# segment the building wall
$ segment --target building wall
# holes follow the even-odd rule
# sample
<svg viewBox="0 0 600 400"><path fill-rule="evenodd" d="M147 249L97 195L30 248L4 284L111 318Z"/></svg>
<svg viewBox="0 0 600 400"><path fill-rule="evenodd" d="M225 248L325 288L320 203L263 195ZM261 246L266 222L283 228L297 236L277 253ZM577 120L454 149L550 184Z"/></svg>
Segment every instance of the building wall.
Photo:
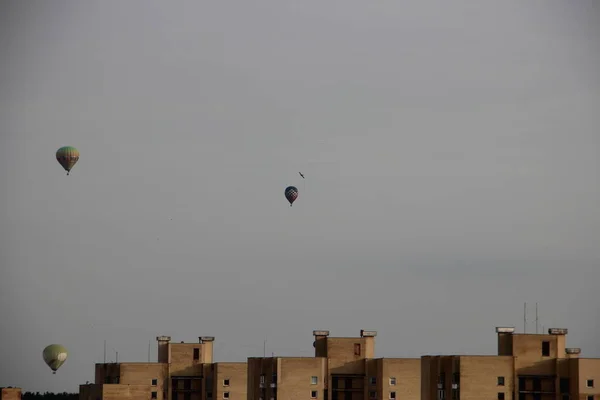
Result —
<svg viewBox="0 0 600 400"><path fill-rule="evenodd" d="M119 383L120 377L120 364L114 363L103 363L99 364L95 364L95 384L113 383L115 384Z"/></svg>
<svg viewBox="0 0 600 400"><path fill-rule="evenodd" d="M375 337L369 337L345 338L327 337L327 351L325 357L329 359L328 366L330 374L365 374L365 358L374 358Z"/></svg>
<svg viewBox="0 0 600 400"><path fill-rule="evenodd" d="M419 400L421 396L421 359L399 358L380 358L367 361L367 370L365 398L369 398L369 392L375 391L378 399L390 399L393 391L396 399ZM372 376L376 379L376 385L370 385Z"/></svg>
<svg viewBox="0 0 600 400"><path fill-rule="evenodd" d="M594 395L596 399L600 399L600 359L579 358L572 360L577 366L576 371L578 375L574 375L579 379L575 379L576 383L574 385L578 393L574 393L575 397L580 399L587 400L587 396ZM593 380L593 384L591 388L587 386L587 380Z"/></svg>
<svg viewBox="0 0 600 400"><path fill-rule="evenodd" d="M325 382L327 378L327 370L326 359L321 357L317 358L308 357L302 358L284 357L286 358L278 358L278 370L277 393L278 399L311 399L311 392L316 391L317 399L324 399ZM311 383L313 376L317 377L316 384Z"/></svg>
<svg viewBox="0 0 600 400"><path fill-rule="evenodd" d="M247 396L247 388L248 372L247 363L240 362L232 363L215 363L213 371L213 399L224 399L224 393L228 393L229 395L228 399L235 400L246 400Z"/></svg>
<svg viewBox="0 0 600 400"><path fill-rule="evenodd" d="M156 363L122 363L120 369L120 384L139 385L149 385L151 393L154 392L157 400L161 400L166 399L168 378L168 364ZM156 379L156 383L152 381Z"/></svg>
<svg viewBox="0 0 600 400"><path fill-rule="evenodd" d="M515 383L514 378L514 357L506 356L459 356L460 378L459 388L461 400L492 399L498 399L498 393L505 393L505 399L512 398ZM504 378L504 385L498 385L498 377Z"/></svg>
<svg viewBox="0 0 600 400"><path fill-rule="evenodd" d="M554 360L557 358L565 358L565 335L533 334L513 334L512 343L513 341L513 348L512 355L517 357L515 367L518 375L532 375L536 374L551 375L556 373L556 364ZM549 342L550 346L550 351L549 356L542 356L542 342Z"/></svg>
<svg viewBox="0 0 600 400"><path fill-rule="evenodd" d="M270 386L273 381L274 374L278 371L276 358L270 357L263 358L255 357L247 359L247 366L248 370L247 377L247 391L249 400L258 400L259 398L268 399L272 398L273 390ZM264 382L261 382L261 376L264 376ZM278 381L278 376L274 378Z"/></svg>
<svg viewBox="0 0 600 400"><path fill-rule="evenodd" d="M102 384L86 384L84 385L80 385L79 390L79 400L98 400L102 399Z"/></svg>
<svg viewBox="0 0 600 400"><path fill-rule="evenodd" d="M206 363L212 363L212 342L210 343L169 343L170 369L171 375L182 376L198 376L202 375L202 371L201 364ZM194 357L196 352L198 358Z"/></svg>
<svg viewBox="0 0 600 400"><path fill-rule="evenodd" d="M151 391L149 385L138 385L116 384L104 384L102 387L102 400L151 400Z"/></svg>
<svg viewBox="0 0 600 400"><path fill-rule="evenodd" d="M21 388L17 388L11 387L13 388L2 388L0 391L0 400L21 400L22 394L22 390Z"/></svg>

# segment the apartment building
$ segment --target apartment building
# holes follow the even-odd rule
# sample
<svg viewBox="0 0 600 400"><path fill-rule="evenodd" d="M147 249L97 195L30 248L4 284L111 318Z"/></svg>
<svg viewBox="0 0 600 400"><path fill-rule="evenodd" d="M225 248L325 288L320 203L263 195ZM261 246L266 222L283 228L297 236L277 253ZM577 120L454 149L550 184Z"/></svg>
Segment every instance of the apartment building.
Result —
<svg viewBox="0 0 600 400"><path fill-rule="evenodd" d="M213 347L214 337L199 337L199 343L172 343L170 336L158 336L157 340L158 344L158 361L154 363L140 362L131 362L95 364L95 384L80 385L80 400L206 400L223 399L246 400L247 372L246 363L213 363Z"/></svg>
<svg viewBox="0 0 600 400"><path fill-rule="evenodd" d="M13 387L4 387L0 388L0 400L21 400L22 396L22 390L21 388Z"/></svg>
<svg viewBox="0 0 600 400"><path fill-rule="evenodd" d="M506 400L510 399L519 400L600 400L600 359L591 359L579 358L580 348L566 348L567 329L552 328L545 334L516 334L513 327L497 327L498 352L496 356L422 356L421 361L421 400L442 400L448 398L452 400L491 399Z"/></svg>
<svg viewBox="0 0 600 400"><path fill-rule="evenodd" d="M313 331L315 353L315 357L258 357L248 358L248 400L307 399L340 400L389 399L399 399L416 400L420 398L420 359L386 358L375 358L375 338L378 332L361 330L359 337L329 337L330 331Z"/></svg>

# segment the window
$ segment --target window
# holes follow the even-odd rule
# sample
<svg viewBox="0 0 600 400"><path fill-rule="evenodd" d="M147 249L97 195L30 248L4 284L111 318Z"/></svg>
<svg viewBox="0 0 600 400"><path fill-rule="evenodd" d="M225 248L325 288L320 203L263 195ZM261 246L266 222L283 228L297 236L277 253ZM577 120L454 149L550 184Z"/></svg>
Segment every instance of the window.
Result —
<svg viewBox="0 0 600 400"><path fill-rule="evenodd" d="M152 392L151 394L151 398L153 399L157 399L157 392Z"/></svg>
<svg viewBox="0 0 600 400"><path fill-rule="evenodd" d="M318 384L318 377L316 376L312 376L311 379L311 384L314 385Z"/></svg>
<svg viewBox="0 0 600 400"><path fill-rule="evenodd" d="M452 383L455 384L459 384L460 382L460 373L456 372L455 371L452 375Z"/></svg>
<svg viewBox="0 0 600 400"><path fill-rule="evenodd" d="M153 386L157 386L158 380L156 379L152 379L151 384Z"/></svg>
<svg viewBox="0 0 600 400"><path fill-rule="evenodd" d="M543 341L542 344L542 355L543 357L547 357L550 356L550 342L548 341Z"/></svg>
<svg viewBox="0 0 600 400"><path fill-rule="evenodd" d="M355 343L354 346L354 354L358 356L360 356L361 352L361 345L359 343Z"/></svg>
<svg viewBox="0 0 600 400"><path fill-rule="evenodd" d="M376 377L370 377L369 382L370 385L376 385Z"/></svg>
<svg viewBox="0 0 600 400"><path fill-rule="evenodd" d="M223 399L229 399L230 397L230 393L228 392L224 392L223 395Z"/></svg>
<svg viewBox="0 0 600 400"><path fill-rule="evenodd" d="M389 381L390 386L395 386L396 384L396 379L395 377L391 377L390 376Z"/></svg>
<svg viewBox="0 0 600 400"><path fill-rule="evenodd" d="M505 398L505 393L503 392L499 392L497 396L497 399L500 400L504 400Z"/></svg>
<svg viewBox="0 0 600 400"><path fill-rule="evenodd" d="M223 386L228 387L226 386L230 386L230 379L223 379Z"/></svg>
<svg viewBox="0 0 600 400"><path fill-rule="evenodd" d="M396 399L396 392L390 392L390 394L389 398L392 399Z"/></svg>
<svg viewBox="0 0 600 400"><path fill-rule="evenodd" d="M499 376L498 378L497 376L497 386L505 386L505 378L503 376Z"/></svg>
<svg viewBox="0 0 600 400"><path fill-rule="evenodd" d="M263 384L265 383L265 375L263 374L261 375L260 376L260 383Z"/></svg>
<svg viewBox="0 0 600 400"><path fill-rule="evenodd" d="M442 385L442 387L445 386L445 373L442 372L438 377L438 384Z"/></svg>
<svg viewBox="0 0 600 400"><path fill-rule="evenodd" d="M569 393L570 391L570 382L569 378L560 378L559 387L560 394L561 393Z"/></svg>
<svg viewBox="0 0 600 400"><path fill-rule="evenodd" d="M587 400L594 400L594 396L592 395L588 395L587 398Z"/></svg>
<svg viewBox="0 0 600 400"><path fill-rule="evenodd" d="M369 398L372 399L376 399L376 392L374 391L370 391L369 394Z"/></svg>
<svg viewBox="0 0 600 400"><path fill-rule="evenodd" d="M207 399L212 399L212 392L207 392Z"/></svg>
<svg viewBox="0 0 600 400"><path fill-rule="evenodd" d="M311 391L311 399L316 399L318 394L318 392L316 391Z"/></svg>
<svg viewBox="0 0 600 400"><path fill-rule="evenodd" d="M592 379L588 379L586 383L586 386L589 388L593 388L594 386L594 380Z"/></svg>
<svg viewBox="0 0 600 400"><path fill-rule="evenodd" d="M201 349L197 348L194 348L193 351L193 360L199 360L199 350Z"/></svg>

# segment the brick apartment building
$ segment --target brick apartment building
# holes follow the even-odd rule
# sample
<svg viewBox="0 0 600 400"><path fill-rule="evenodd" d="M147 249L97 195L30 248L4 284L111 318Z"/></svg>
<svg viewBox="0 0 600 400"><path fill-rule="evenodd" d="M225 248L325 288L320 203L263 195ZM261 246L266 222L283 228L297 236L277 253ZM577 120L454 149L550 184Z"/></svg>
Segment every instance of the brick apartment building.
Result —
<svg viewBox="0 0 600 400"><path fill-rule="evenodd" d="M21 388L13 387L4 387L0 388L0 400L21 400L22 396L22 390Z"/></svg>
<svg viewBox="0 0 600 400"><path fill-rule="evenodd" d="M95 384L80 385L80 400L297 400L419 400L467 400L478 399L519 400L600 400L600 359L579 358L580 348L565 348L567 329L550 329L547 334L518 334L511 328L496 328L498 344L497 355L424 356L420 358L375 358L375 331L362 330L359 337L329 337L329 331L313 331L315 357L250 357L247 362L231 363L213 363L213 337L200 337L198 343L172 343L169 336L158 337L158 363L124 363L96 364Z"/></svg>

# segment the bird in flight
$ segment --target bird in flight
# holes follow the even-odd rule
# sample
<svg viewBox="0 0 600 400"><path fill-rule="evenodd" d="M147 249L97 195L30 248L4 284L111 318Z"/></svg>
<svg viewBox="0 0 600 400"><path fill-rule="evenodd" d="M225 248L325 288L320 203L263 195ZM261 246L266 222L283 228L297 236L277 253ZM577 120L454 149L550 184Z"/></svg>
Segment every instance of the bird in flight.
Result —
<svg viewBox="0 0 600 400"><path fill-rule="evenodd" d="M299 171L300 176L304 179L305 179L304 175L300 172Z"/></svg>

